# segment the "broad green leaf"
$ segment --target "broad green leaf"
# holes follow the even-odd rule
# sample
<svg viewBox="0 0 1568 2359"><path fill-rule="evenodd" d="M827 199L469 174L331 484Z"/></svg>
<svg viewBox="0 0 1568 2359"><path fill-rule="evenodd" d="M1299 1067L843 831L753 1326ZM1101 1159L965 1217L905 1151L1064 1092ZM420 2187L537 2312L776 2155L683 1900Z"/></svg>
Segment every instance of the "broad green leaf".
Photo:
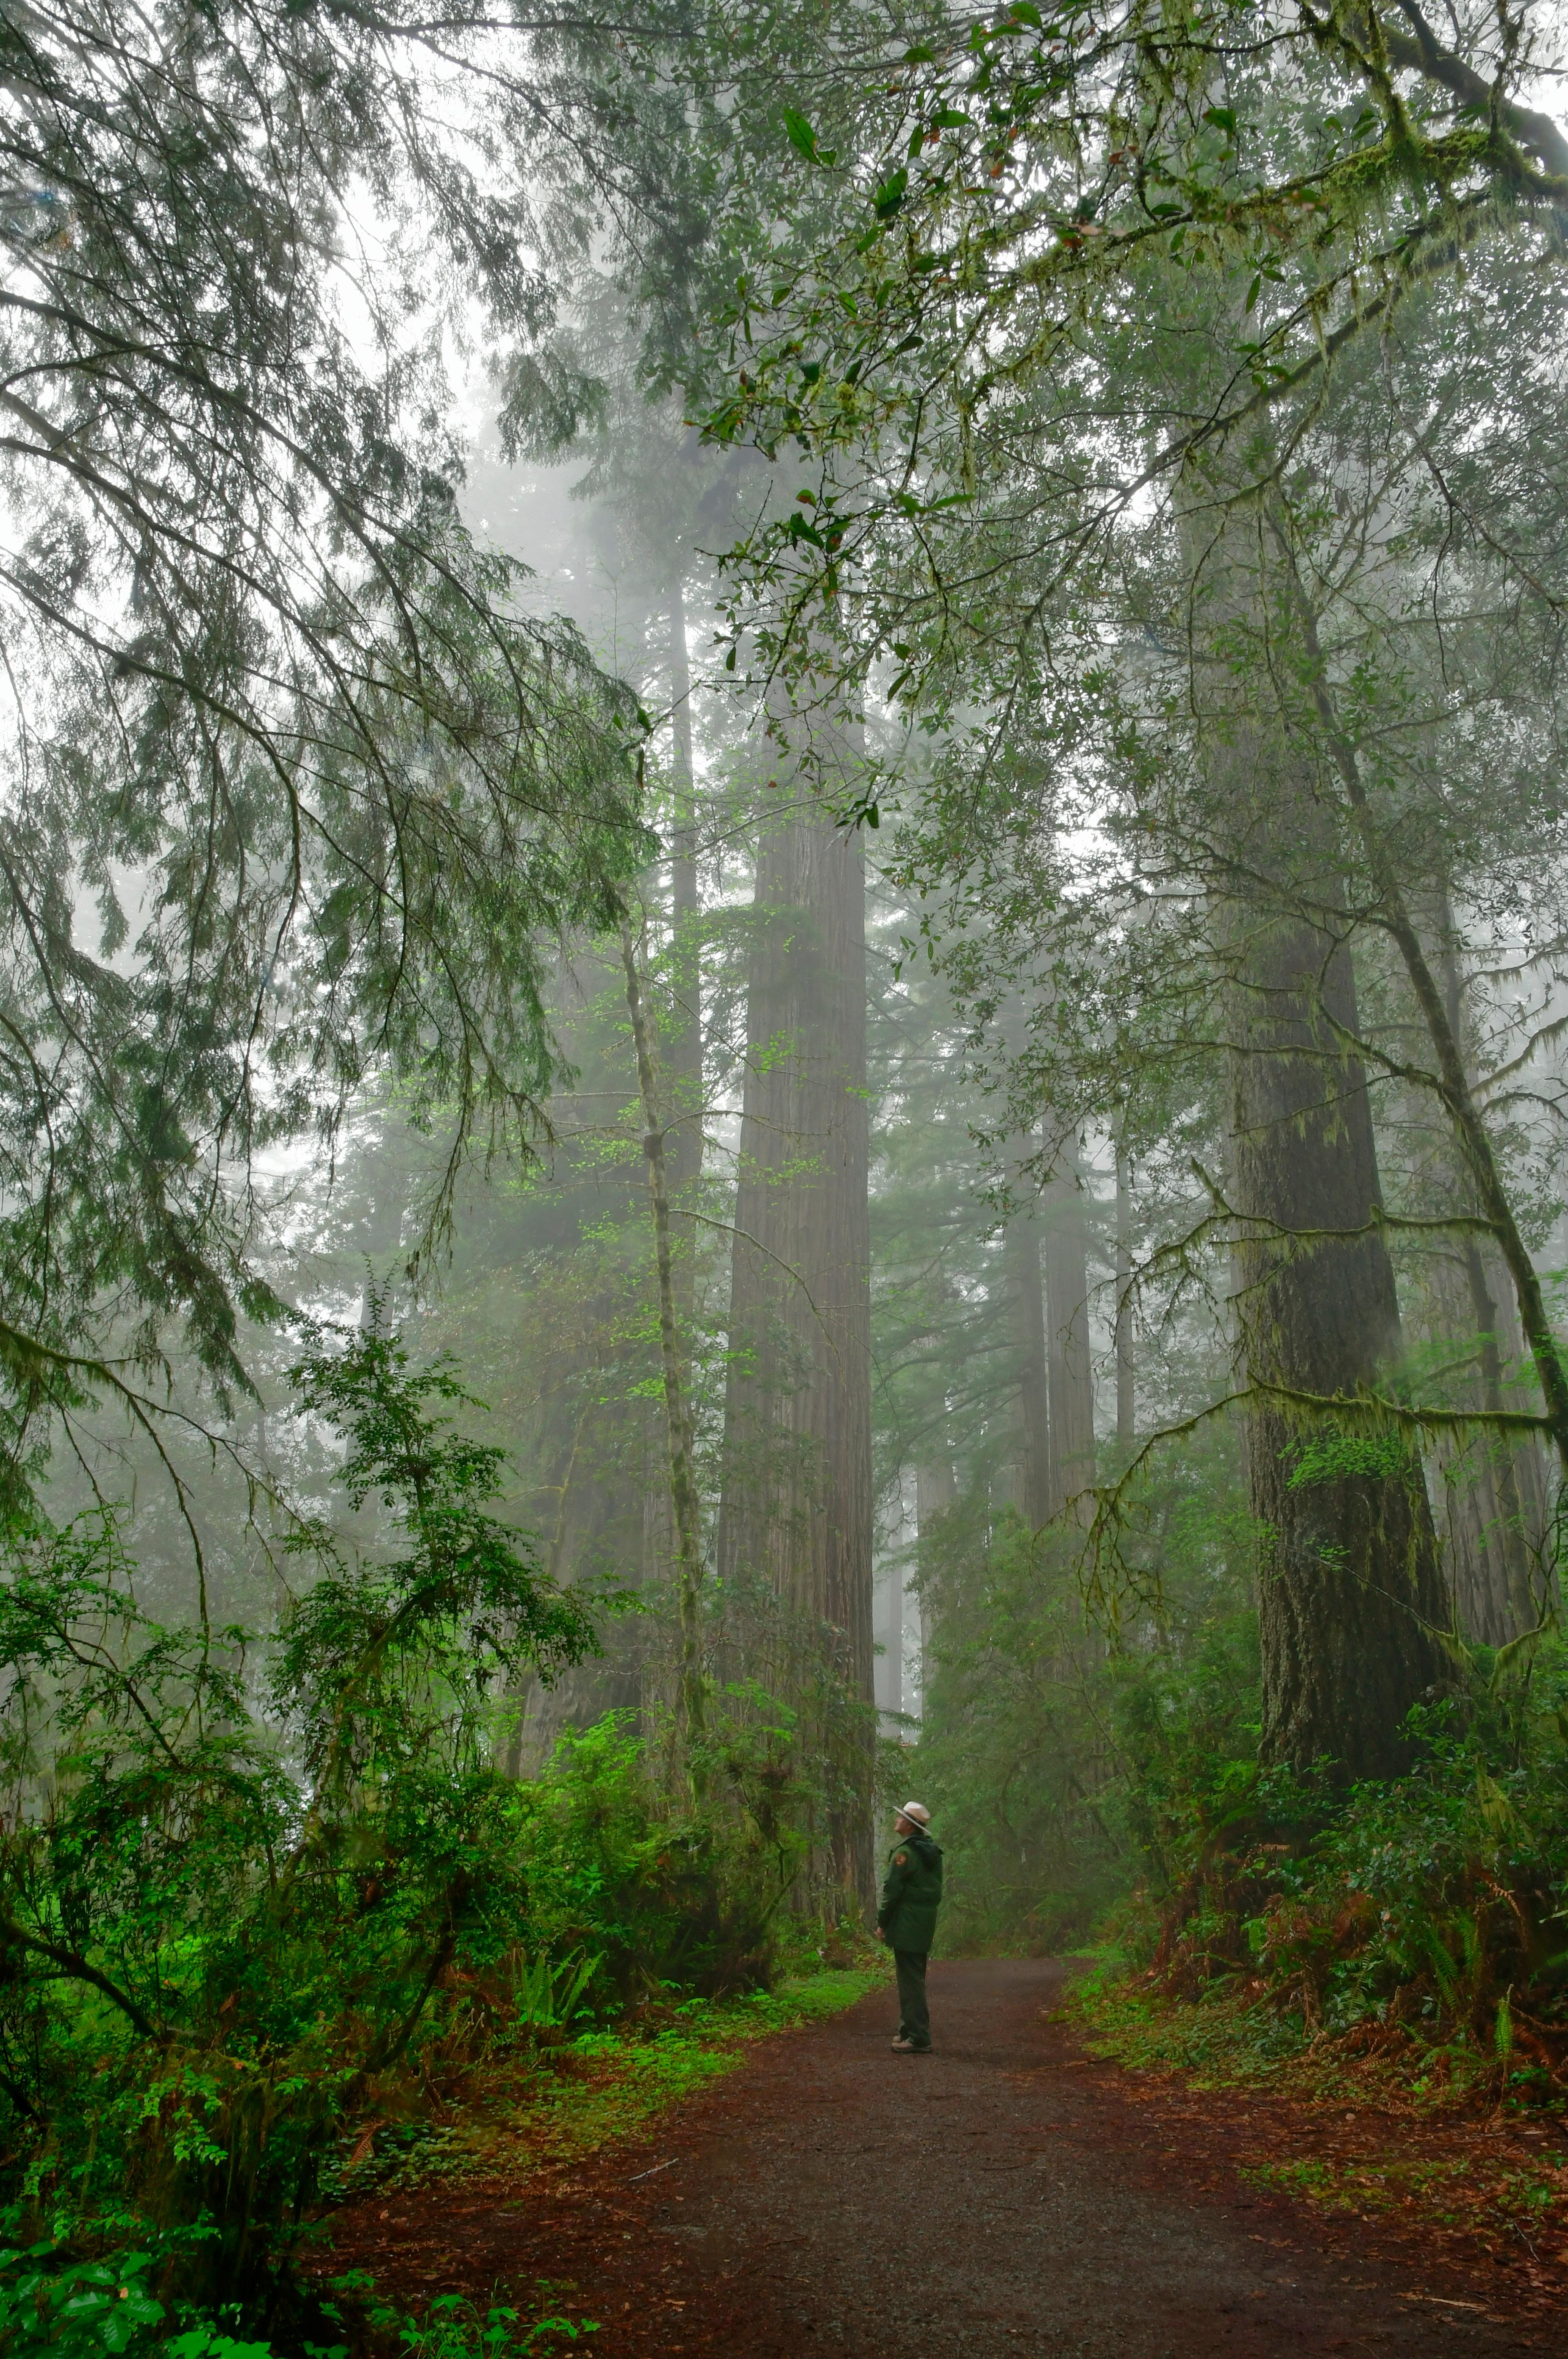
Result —
<svg viewBox="0 0 1568 2359"><path fill-rule="evenodd" d="M804 160L814 164L820 161L816 134L808 118L796 110L786 108L783 114L784 127L790 143Z"/></svg>

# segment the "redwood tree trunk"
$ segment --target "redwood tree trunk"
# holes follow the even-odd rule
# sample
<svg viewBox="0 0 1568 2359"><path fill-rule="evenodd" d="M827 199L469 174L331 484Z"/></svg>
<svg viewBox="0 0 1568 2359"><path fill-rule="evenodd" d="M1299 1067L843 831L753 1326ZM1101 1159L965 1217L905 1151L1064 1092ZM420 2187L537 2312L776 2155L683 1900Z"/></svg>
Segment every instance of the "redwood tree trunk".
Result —
<svg viewBox="0 0 1568 2359"><path fill-rule="evenodd" d="M702 1147L702 1041L701 1014L701 907L697 861L697 819L691 707L691 683L683 586L677 562L670 575L669 671L671 704L671 774L675 805L671 841L672 987L676 1004L674 1019L659 1045L670 1098L667 1152L673 1211L679 1215L701 1175ZM690 1312L692 1286L692 1260L689 1239L681 1239L686 1247L676 1266L682 1311Z"/></svg>
<svg viewBox="0 0 1568 2359"><path fill-rule="evenodd" d="M1116 1199L1115 1327L1114 1332L1116 1380L1116 1438L1119 1448L1129 1449L1136 1434L1136 1389L1131 1284L1133 1269L1131 1177L1127 1155L1118 1141L1115 1168Z"/></svg>
<svg viewBox="0 0 1568 2359"><path fill-rule="evenodd" d="M1263 1757L1301 1768L1327 1760L1339 1779L1395 1775L1409 1759L1401 1723L1444 1674L1441 1635L1450 1617L1421 1461L1394 1427L1373 1434L1312 1406L1378 1387L1403 1353L1394 1273L1383 1234L1371 1109L1356 1043L1358 1014L1342 884L1348 851L1334 806L1281 705L1275 663L1281 634L1293 642L1292 586L1249 481L1272 462L1264 446L1220 452L1213 476L1184 478L1182 519L1201 820L1216 948L1229 973L1237 1340L1247 1385L1248 1483L1258 1527Z"/></svg>
<svg viewBox="0 0 1568 2359"><path fill-rule="evenodd" d="M1485 1617L1472 1615L1472 1634L1493 1645L1502 1645L1534 1626L1538 1617L1530 1546L1544 1535L1537 1451L1532 1441L1517 1448L1501 1435L1477 1451L1484 1520L1478 1538L1493 1578ZM1466 1231L1459 1240L1470 1314L1469 1326L1476 1340L1482 1406L1494 1414L1506 1407L1498 1299L1475 1234ZM1454 950L1453 916L1446 889L1439 900L1441 975L1450 1027L1469 1064L1463 980ZM1460 1201L1467 1212L1475 1210L1474 1190L1461 1166L1458 1174ZM1510 1363L1520 1358L1516 1313L1506 1325ZM1501 1300L1513 1315L1505 1273Z"/></svg>
<svg viewBox="0 0 1568 2359"><path fill-rule="evenodd" d="M1057 1514L1071 1501L1084 1499L1095 1475L1093 1385L1088 1331L1088 1289L1084 1202L1076 1152L1064 1156L1062 1170L1044 1198L1049 1218L1046 1246L1046 1310L1051 1395L1051 1509Z"/></svg>
<svg viewBox="0 0 1568 2359"><path fill-rule="evenodd" d="M835 1814L830 1837L834 1878L865 1897L873 1874L870 1821L874 1698L868 1164L864 861L860 840L811 811L796 816L763 842L757 883L729 1332L723 1493L717 1549L721 1581L760 1574L795 1612L821 1625L838 1669L866 1710L866 1738L851 1768L852 1799Z"/></svg>
<svg viewBox="0 0 1568 2359"><path fill-rule="evenodd" d="M952 1462L944 1451L939 1455L923 1458L916 1467L916 1496L920 1661L921 1714L925 1712L934 1621L936 1545L943 1520L957 1503L957 1487Z"/></svg>
<svg viewBox="0 0 1568 2359"><path fill-rule="evenodd" d="M1048 1521L1054 1508L1051 1493L1051 1440L1050 1406L1050 1364L1038 1228L1021 1212L1014 1214L1007 1233L1007 1250L1018 1322L1020 1377L1021 1464L1018 1503L1028 1523L1036 1529Z"/></svg>
<svg viewBox="0 0 1568 2359"><path fill-rule="evenodd" d="M1402 1350L1392 1266L1381 1233L1367 1226L1381 1205L1371 1114L1362 1067L1341 1045L1357 1027L1355 985L1348 952L1309 923L1283 921L1255 930L1236 1008L1234 1194L1244 1228L1237 1254L1242 1346L1250 1384L1317 1397L1350 1396L1379 1384ZM1328 1758L1341 1778L1395 1775L1409 1757L1399 1732L1408 1712L1443 1675L1439 1635L1449 1616L1421 1462L1392 1436L1356 1442L1279 1397L1252 1402L1248 1451L1253 1508L1260 1525L1259 1607L1263 1670L1262 1753L1301 1768Z"/></svg>

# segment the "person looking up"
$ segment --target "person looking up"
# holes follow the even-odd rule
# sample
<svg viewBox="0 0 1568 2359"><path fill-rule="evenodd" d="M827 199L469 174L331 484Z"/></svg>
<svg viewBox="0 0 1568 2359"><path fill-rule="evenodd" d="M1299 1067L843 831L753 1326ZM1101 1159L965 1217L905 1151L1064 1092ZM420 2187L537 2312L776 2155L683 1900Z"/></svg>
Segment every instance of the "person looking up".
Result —
<svg viewBox="0 0 1568 2359"><path fill-rule="evenodd" d="M929 2053L931 2043L925 1977L942 1888L942 1854L928 1833L931 1812L919 1801L909 1801L895 1816L895 1844L883 1886L877 1915L879 1935L894 1953L900 2018L892 2050L899 2054Z"/></svg>

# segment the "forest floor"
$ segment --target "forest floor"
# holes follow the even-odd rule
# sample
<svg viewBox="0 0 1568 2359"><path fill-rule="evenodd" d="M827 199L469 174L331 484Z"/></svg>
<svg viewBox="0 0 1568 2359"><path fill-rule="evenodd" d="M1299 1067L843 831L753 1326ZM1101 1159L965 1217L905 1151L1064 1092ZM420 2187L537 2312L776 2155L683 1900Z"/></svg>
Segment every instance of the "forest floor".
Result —
<svg viewBox="0 0 1568 2359"><path fill-rule="evenodd" d="M1557 2158L1523 2125L1477 2121L1418 2125L1370 2110L1267 2093L1204 2091L1179 2074L1134 2071L1092 2054L1057 2014L1067 1970L1060 1961L942 1961L931 1969L935 2052L924 2058L891 2055L892 1993L879 1988L837 2017L757 2042L729 2076L675 2104L634 2136L487 2181L382 2188L339 2212L323 2271L367 2270L382 2294L416 2309L441 2293L533 2301L598 2322L592 2359L949 2359L1007 2351L1059 2359L1274 2359L1274 2354L1561 2352L1568 2276L1568 2207ZM1460 2184L1479 2139L1489 2164L1548 2191L1509 2229L1467 2227ZM1431 2191L1452 2188L1452 2219Z"/></svg>

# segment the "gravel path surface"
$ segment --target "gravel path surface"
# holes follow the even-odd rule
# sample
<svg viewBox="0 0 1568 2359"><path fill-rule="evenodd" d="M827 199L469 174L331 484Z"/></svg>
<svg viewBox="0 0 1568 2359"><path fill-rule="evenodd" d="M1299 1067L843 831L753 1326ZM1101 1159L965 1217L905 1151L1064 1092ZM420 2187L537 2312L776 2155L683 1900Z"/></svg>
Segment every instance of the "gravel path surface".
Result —
<svg viewBox="0 0 1568 2359"><path fill-rule="evenodd" d="M1135 2101L1117 2070L1087 2062L1046 2015L1059 1998L1063 1969L1051 1961L941 1962L931 1970L935 2053L910 2058L891 2055L892 1994L876 1994L836 2020L766 2042L734 2076L674 2112L648 2145L620 2146L516 2190L383 2198L341 2218L338 2251L404 2293L463 2290L483 2302L497 2285L548 2281L569 2309L601 2321L591 2359L945 2359L1014 2352L1057 2359L1274 2359L1274 2354L1567 2352L1568 2337L1505 2271L1424 2263L1371 2223L1325 2222L1287 2196L1249 2193L1224 2156L1226 2100L1209 2100L1218 2124L1203 2155L1155 2102Z"/></svg>

